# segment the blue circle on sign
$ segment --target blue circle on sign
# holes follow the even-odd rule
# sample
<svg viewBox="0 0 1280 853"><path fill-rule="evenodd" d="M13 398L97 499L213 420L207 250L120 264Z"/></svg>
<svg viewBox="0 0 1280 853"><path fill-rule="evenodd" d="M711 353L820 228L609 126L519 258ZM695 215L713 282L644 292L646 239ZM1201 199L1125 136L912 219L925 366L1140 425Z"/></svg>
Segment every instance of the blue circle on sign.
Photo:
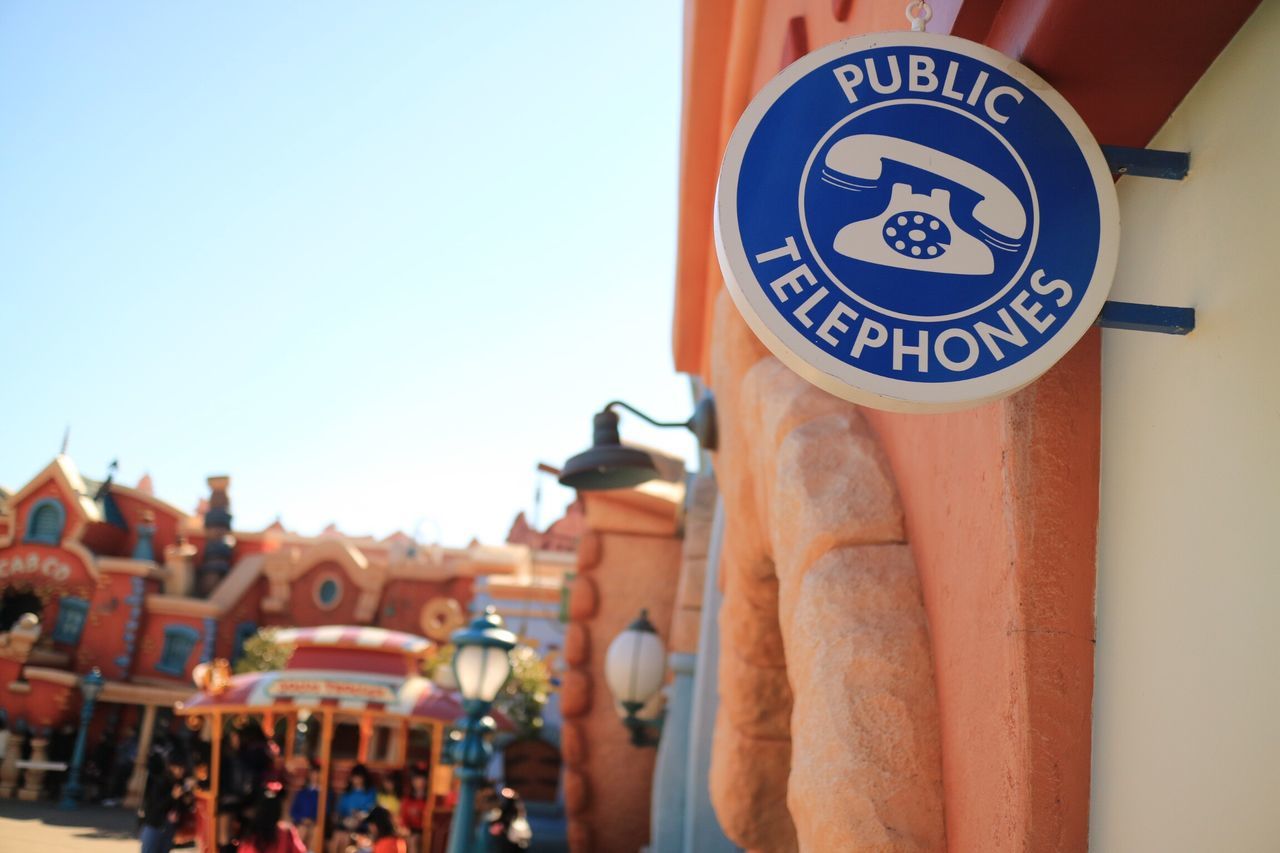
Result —
<svg viewBox="0 0 1280 853"><path fill-rule="evenodd" d="M815 368L814 380L847 398L865 401L861 394L951 405L1005 394L1035 378L1074 343L1095 317L1110 281L1118 232L1114 191L1097 147L1069 106L1028 71L1009 61L991 63L991 51L956 38L915 35L857 39L822 50L787 70L752 103L730 145L721 182L717 236L738 305L770 347ZM942 394L911 390L932 384L964 387Z"/></svg>

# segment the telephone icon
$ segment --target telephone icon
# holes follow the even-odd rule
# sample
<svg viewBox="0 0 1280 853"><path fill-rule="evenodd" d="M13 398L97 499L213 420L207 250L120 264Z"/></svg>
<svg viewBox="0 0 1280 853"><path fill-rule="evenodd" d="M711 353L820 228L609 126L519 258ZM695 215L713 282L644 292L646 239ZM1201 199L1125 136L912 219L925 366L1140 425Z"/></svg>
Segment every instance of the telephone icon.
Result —
<svg viewBox="0 0 1280 853"><path fill-rule="evenodd" d="M886 161L900 163L930 173L974 192L979 198L972 211L981 239L959 227L952 216L952 191L939 187L920 194L908 183L894 182L887 207L878 215L846 224L835 236L834 249L841 254L859 261L902 269L975 276L990 275L995 269L993 250L1016 252L1027 226L1026 212L1015 194L991 174L954 156L911 141L883 135L865 134L844 138L832 146L825 157L822 181L850 192L876 189Z"/></svg>

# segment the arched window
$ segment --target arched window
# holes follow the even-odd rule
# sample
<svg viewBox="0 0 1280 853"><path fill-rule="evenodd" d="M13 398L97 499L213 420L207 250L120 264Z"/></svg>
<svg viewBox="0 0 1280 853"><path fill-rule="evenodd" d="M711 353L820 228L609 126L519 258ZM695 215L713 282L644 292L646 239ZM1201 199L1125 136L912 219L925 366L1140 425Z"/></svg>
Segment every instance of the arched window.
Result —
<svg viewBox="0 0 1280 853"><path fill-rule="evenodd" d="M36 502L28 515L24 541L55 545L60 543L65 523L65 510L57 499L47 498Z"/></svg>
<svg viewBox="0 0 1280 853"><path fill-rule="evenodd" d="M162 673L179 677L185 676L187 663L200 638L199 631L188 626L169 626L164 629L164 643L160 659L155 668Z"/></svg>

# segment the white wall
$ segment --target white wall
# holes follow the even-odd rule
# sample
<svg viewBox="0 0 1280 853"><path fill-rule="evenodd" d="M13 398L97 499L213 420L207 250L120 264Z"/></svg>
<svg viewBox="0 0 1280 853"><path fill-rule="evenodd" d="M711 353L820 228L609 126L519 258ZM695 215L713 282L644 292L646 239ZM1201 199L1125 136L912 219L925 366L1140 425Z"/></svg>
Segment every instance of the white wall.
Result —
<svg viewBox="0 0 1280 853"><path fill-rule="evenodd" d="M1184 183L1135 178L1121 180L1122 248L1113 299L1197 308L1197 329L1189 338L1108 330L1103 343L1103 436L1097 602L1098 629L1090 848L1101 853L1280 850L1280 554L1275 541L1280 528L1280 162L1280 0L1266 0L1169 121L1150 147L1191 151L1192 173Z"/></svg>

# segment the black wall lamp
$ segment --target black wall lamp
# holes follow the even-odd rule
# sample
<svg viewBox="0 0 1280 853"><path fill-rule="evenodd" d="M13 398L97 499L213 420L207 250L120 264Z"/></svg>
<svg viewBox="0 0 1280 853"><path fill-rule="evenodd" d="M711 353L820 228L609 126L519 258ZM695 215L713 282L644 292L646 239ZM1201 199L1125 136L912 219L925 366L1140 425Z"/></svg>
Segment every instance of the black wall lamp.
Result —
<svg viewBox="0 0 1280 853"><path fill-rule="evenodd" d="M622 444L618 430L619 416L613 409L621 408L658 427L685 427L695 434L702 450L716 450L718 436L714 398L708 393L698 402L690 419L684 422L659 422L622 401L612 401L594 416L594 434L592 447L570 458L565 464L559 478L560 484L582 491L628 488L658 477L658 470L649 452Z"/></svg>

